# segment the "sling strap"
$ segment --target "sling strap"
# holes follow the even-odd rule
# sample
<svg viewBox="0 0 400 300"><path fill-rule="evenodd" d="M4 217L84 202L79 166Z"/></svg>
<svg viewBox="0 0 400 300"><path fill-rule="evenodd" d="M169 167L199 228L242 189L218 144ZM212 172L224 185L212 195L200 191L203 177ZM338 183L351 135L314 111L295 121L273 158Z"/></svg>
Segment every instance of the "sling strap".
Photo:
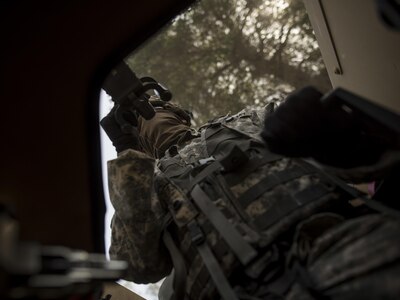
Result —
<svg viewBox="0 0 400 300"><path fill-rule="evenodd" d="M298 166L296 166L289 169L286 169L282 171L274 173L273 175L269 175L264 178L256 184L241 195L238 199L242 206L246 207L250 204L256 199L267 191L275 187L276 186L297 178L301 176L309 174L314 172L307 170L307 171L302 168Z"/></svg>
<svg viewBox="0 0 400 300"><path fill-rule="evenodd" d="M174 296L173 300L184 300L185 296L186 280L187 276L187 272L185 262L181 252L179 250L175 244L168 230L164 230L163 235L163 241L169 252L171 257L175 272L173 282Z"/></svg>
<svg viewBox="0 0 400 300"><path fill-rule="evenodd" d="M307 188L304 190L293 195L288 195L280 199L279 203L275 203L267 212L256 218L255 223L261 231L262 230L266 229L295 210L299 208L320 198L326 194L330 192L322 184L318 184Z"/></svg>
<svg viewBox="0 0 400 300"><path fill-rule="evenodd" d="M218 170L220 170L222 167L219 161L214 161L206 167L190 181L190 183L188 187L188 190L192 190L193 187Z"/></svg>
<svg viewBox="0 0 400 300"><path fill-rule="evenodd" d="M358 198L364 201L366 205L375 210L395 218L400 218L400 211L391 208L375 200L370 198L364 193L355 188L350 186L344 181L336 176L328 174L326 172L310 163L305 162L309 168L313 168L320 174L327 179L333 182L343 190L348 193L355 198Z"/></svg>
<svg viewBox="0 0 400 300"><path fill-rule="evenodd" d="M191 195L194 201L199 208L227 243L235 254L240 262L244 265L248 264L253 258L257 256L257 252L242 236L236 229L226 218L223 214L215 205L208 196L201 188L198 184L192 189Z"/></svg>
<svg viewBox="0 0 400 300"><path fill-rule="evenodd" d="M224 273L215 257L207 243L204 235L200 228L195 221L191 221L188 225L189 232L193 243L196 247L217 289L219 293L224 300L239 300L236 295L229 283Z"/></svg>

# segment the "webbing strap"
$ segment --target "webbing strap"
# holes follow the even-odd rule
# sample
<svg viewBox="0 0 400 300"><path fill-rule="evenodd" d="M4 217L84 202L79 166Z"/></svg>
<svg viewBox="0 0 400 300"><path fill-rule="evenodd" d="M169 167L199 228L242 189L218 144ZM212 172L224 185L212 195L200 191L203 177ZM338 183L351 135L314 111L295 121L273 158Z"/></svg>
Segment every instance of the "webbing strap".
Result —
<svg viewBox="0 0 400 300"><path fill-rule="evenodd" d="M314 168L318 173L332 182L333 182L343 190L348 193L353 197L358 198L364 201L366 205L375 210L396 218L400 218L400 211L390 208L379 202L367 197L366 194L350 186L344 181L333 175L328 174L319 168L315 166L310 163L305 162L310 168Z"/></svg>
<svg viewBox="0 0 400 300"><path fill-rule="evenodd" d="M218 291L222 299L229 300L238 300L236 295L229 283L224 273L214 255L208 245L202 232L200 228L193 220L188 227L193 243L197 249Z"/></svg>
<svg viewBox="0 0 400 300"><path fill-rule="evenodd" d="M174 296L174 300L184 300L185 296L186 283L187 273L185 262L183 257L181 253L176 246L170 234L167 230L164 230L163 239L164 243L168 250L170 254L171 260L172 260L175 272L173 282Z"/></svg>
<svg viewBox="0 0 400 300"><path fill-rule="evenodd" d="M195 176L193 180L190 181L190 185L188 188L188 190L190 190L197 184L216 171L221 169L222 167L219 161L214 161Z"/></svg>
<svg viewBox="0 0 400 300"><path fill-rule="evenodd" d="M209 272L211 277L212 278L217 289L223 299L228 300L234 300L238 299L235 293L232 289L223 272L220 267L218 262L215 258L207 244L203 242L203 244L197 246L198 251L203 260L203 261Z"/></svg>
<svg viewBox="0 0 400 300"><path fill-rule="evenodd" d="M313 173L309 170L305 170L298 166L296 166L289 169L284 170L267 176L252 187L243 193L238 199L239 203L245 208L250 204L256 199L267 191L278 185L308 174Z"/></svg>
<svg viewBox="0 0 400 300"><path fill-rule="evenodd" d="M325 187L326 186L320 184L316 184L316 185L311 186L299 192L294 195L293 196L294 199L299 206L301 206L305 204L316 200L328 193L330 190Z"/></svg>
<svg viewBox="0 0 400 300"><path fill-rule="evenodd" d="M242 264L245 265L251 261L257 254L256 250L247 242L237 230L226 218L223 214L215 205L208 196L201 188L198 184L192 189L191 195L194 201L199 208L219 233L226 242Z"/></svg>
<svg viewBox="0 0 400 300"><path fill-rule="evenodd" d="M318 184L309 187L293 195L289 195L281 199L277 202L265 213L260 216L255 220L255 224L262 230L268 228L276 222L283 218L290 213L300 207L310 202L314 201L318 199L329 192L323 185Z"/></svg>
<svg viewBox="0 0 400 300"><path fill-rule="evenodd" d="M227 182L230 186L234 186L242 181L249 175L259 168L266 164L271 162L276 161L282 158L281 156L275 155L268 152L260 158L259 157L255 157L251 158L248 162L234 172L228 173L224 176Z"/></svg>

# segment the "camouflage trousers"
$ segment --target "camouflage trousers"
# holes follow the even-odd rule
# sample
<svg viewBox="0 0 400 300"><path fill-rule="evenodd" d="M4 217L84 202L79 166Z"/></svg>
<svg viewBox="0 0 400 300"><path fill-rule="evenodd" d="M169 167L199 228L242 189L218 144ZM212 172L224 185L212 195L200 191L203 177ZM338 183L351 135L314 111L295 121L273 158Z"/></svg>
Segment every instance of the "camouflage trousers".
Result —
<svg viewBox="0 0 400 300"><path fill-rule="evenodd" d="M235 289L240 299L281 299L290 300L337 299L343 300L366 299L400 299L400 220L379 214L372 214L347 220L343 220L340 216L332 214L319 214L312 217L298 225L292 242L288 249L283 262L279 267L272 268L260 282L244 281Z"/></svg>

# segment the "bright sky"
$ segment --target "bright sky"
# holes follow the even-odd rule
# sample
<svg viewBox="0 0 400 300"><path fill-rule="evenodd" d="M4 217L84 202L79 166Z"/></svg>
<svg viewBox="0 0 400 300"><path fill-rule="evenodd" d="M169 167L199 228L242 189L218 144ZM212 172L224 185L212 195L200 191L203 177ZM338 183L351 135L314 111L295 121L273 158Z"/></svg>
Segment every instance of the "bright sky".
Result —
<svg viewBox="0 0 400 300"><path fill-rule="evenodd" d="M112 206L109 198L107 178L107 161L108 161L117 157L117 154L111 142L103 130L101 128L101 141L102 163L103 182L106 204L107 209L105 223L105 242L106 254L108 258L108 250L110 245L111 235L110 224L111 220L114 210ZM148 291L150 285L136 284L128 282L121 281L120 283L146 299L149 300L157 300L158 297ZM111 109L113 105L109 97L102 89L100 97L100 119L107 115Z"/></svg>

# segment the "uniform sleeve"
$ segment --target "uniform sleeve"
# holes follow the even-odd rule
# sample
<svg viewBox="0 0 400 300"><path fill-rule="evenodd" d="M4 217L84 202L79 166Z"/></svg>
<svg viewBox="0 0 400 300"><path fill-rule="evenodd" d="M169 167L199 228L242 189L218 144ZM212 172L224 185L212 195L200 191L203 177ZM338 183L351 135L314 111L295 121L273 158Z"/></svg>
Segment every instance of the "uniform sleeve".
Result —
<svg viewBox="0 0 400 300"><path fill-rule="evenodd" d="M153 187L155 161L143 153L133 150L126 150L116 159L108 162L108 178L110 198L115 210L112 223L112 232L111 245L109 250L111 259L127 260L129 267L124 279L138 283L156 282L169 274L172 268L169 255L162 241L162 223L165 213L161 207Z"/></svg>

